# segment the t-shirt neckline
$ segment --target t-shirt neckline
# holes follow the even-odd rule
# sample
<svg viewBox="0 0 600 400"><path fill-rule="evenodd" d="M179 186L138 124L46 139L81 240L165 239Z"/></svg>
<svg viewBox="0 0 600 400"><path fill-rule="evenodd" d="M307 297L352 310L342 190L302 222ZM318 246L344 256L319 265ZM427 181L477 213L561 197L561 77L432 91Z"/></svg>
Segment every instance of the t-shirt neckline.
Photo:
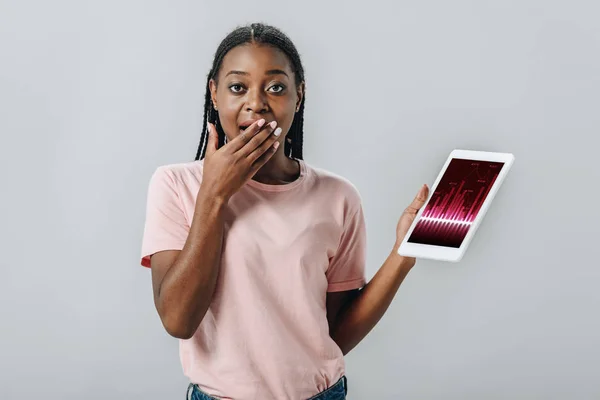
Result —
<svg viewBox="0 0 600 400"><path fill-rule="evenodd" d="M280 192L289 190L294 188L301 184L305 178L306 174L306 166L304 160L295 158L291 158L299 162L300 169L300 175L293 181L288 183L282 184L268 184L256 181L252 179L248 180L247 184L252 187L266 191L275 192Z"/></svg>

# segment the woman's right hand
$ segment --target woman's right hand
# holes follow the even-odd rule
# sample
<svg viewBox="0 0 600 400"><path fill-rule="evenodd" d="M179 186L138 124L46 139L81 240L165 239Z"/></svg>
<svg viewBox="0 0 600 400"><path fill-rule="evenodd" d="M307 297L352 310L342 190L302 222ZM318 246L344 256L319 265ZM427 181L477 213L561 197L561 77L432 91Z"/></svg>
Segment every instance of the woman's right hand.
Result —
<svg viewBox="0 0 600 400"><path fill-rule="evenodd" d="M238 136L221 148L217 150L218 142L217 131L213 124L208 123L208 132L209 136L204 164L201 191L213 198L219 198L226 202L275 154L279 145L278 139L281 133L281 128L276 128L276 120L265 125L266 121L262 119L256 121L247 128Z"/></svg>

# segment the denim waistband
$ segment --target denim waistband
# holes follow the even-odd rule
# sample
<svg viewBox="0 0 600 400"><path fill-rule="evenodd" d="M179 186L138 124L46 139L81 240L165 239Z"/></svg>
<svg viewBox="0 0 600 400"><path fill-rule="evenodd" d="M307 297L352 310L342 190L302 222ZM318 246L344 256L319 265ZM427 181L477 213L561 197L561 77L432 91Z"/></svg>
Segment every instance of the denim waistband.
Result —
<svg viewBox="0 0 600 400"><path fill-rule="evenodd" d="M306 400L344 400L348 392L347 377L344 375L334 384L325 390ZM220 400L203 392L196 384L190 383L188 386L186 400Z"/></svg>
<svg viewBox="0 0 600 400"><path fill-rule="evenodd" d="M307 400L342 400L346 398L347 392L347 379L345 375L344 375L333 385L324 391L312 397Z"/></svg>

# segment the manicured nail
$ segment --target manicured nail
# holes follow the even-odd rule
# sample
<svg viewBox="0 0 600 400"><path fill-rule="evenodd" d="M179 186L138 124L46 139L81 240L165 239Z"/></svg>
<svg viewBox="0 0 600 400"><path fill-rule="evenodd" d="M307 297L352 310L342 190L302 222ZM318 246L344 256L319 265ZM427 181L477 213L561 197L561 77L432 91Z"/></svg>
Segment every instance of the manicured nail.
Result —
<svg viewBox="0 0 600 400"><path fill-rule="evenodd" d="M265 123L266 122L265 119L260 119L257 124L260 127L262 127Z"/></svg>
<svg viewBox="0 0 600 400"><path fill-rule="evenodd" d="M276 121L272 121L270 124L271 128L275 129L276 125L277 127L277 123Z"/></svg>
<svg viewBox="0 0 600 400"><path fill-rule="evenodd" d="M278 148L280 144L279 142L275 142L273 145L273 147L275 150L278 149Z"/></svg>
<svg viewBox="0 0 600 400"><path fill-rule="evenodd" d="M280 135L282 131L281 127L279 127L274 131L274 135L277 137L280 136Z"/></svg>

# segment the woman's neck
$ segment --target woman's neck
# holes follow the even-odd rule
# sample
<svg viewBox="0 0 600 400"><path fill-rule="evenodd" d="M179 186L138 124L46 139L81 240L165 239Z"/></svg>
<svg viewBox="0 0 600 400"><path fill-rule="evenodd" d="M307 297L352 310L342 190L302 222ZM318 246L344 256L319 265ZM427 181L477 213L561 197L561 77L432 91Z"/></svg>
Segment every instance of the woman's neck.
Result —
<svg viewBox="0 0 600 400"><path fill-rule="evenodd" d="M300 167L299 162L284 155L284 152L278 152L262 167L257 172L251 179L264 184L278 185L285 184L295 181L300 176Z"/></svg>

